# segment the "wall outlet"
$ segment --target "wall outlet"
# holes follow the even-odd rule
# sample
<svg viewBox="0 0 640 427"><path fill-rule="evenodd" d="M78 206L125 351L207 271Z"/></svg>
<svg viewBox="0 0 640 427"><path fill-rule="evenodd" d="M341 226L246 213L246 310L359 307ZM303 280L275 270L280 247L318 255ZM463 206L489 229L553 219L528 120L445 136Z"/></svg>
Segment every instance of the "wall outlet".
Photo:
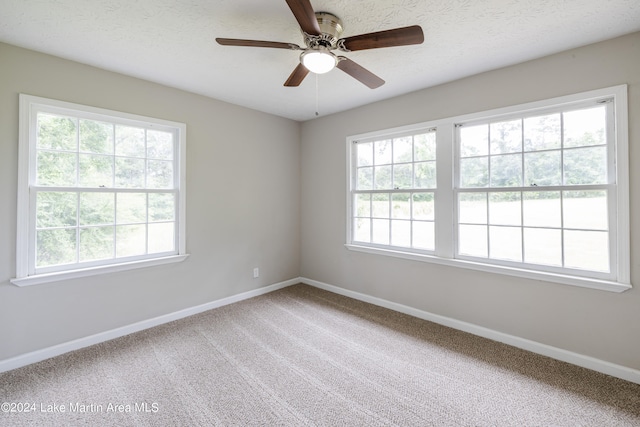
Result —
<svg viewBox="0 0 640 427"><path fill-rule="evenodd" d="M253 277L254 279L259 277L259 268L257 267L253 269Z"/></svg>

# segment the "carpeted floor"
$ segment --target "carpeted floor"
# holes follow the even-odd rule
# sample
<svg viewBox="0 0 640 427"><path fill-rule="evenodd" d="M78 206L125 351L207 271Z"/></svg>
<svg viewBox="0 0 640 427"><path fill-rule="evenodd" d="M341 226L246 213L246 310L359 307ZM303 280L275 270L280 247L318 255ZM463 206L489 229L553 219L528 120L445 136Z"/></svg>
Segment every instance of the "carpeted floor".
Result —
<svg viewBox="0 0 640 427"><path fill-rule="evenodd" d="M13 412L0 412L0 425L13 426L110 426L207 426L222 425L305 426L309 425L352 426L640 426L640 385L611 377L308 286L298 285L74 352L0 375L0 402L9 402Z"/></svg>

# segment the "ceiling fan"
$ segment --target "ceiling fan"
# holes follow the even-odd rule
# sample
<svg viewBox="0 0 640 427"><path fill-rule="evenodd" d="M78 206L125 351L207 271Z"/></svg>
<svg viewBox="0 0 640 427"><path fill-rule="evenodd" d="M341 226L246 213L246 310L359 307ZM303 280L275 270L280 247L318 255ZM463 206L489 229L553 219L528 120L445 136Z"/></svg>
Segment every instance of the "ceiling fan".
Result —
<svg viewBox="0 0 640 427"><path fill-rule="evenodd" d="M215 38L220 45L231 46L263 47L296 50L301 50L300 62L283 85L289 87L298 87L310 71L319 74L325 73L336 67L372 89L376 88L384 84L384 80L351 60L344 56L336 56L332 51L337 49L344 52L418 44L424 42L424 37L421 27L417 25L370 33L343 38L340 38L343 30L342 21L334 15L326 12L315 12L309 0L285 0L300 25L306 47L303 48L293 43L223 38Z"/></svg>

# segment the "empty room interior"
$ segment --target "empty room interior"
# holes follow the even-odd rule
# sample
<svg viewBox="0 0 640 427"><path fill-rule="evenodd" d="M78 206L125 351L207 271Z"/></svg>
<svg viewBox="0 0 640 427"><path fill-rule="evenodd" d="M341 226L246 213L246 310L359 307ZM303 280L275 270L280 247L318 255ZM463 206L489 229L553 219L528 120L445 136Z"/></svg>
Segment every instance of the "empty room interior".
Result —
<svg viewBox="0 0 640 427"><path fill-rule="evenodd" d="M0 425L640 425L640 173L634 166L640 159L640 2L627 0L513 1L317 0L169 1L0 0L0 277ZM313 54L328 61L327 69L314 69Z"/></svg>

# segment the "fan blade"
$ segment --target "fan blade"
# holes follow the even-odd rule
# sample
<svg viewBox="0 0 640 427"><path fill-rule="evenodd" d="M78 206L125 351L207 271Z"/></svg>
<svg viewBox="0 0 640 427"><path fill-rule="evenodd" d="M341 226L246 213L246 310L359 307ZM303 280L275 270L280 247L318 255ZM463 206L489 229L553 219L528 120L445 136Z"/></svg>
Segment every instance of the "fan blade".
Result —
<svg viewBox="0 0 640 427"><path fill-rule="evenodd" d="M318 36L322 34L312 6L309 0L286 0L287 3L303 31L308 34Z"/></svg>
<svg viewBox="0 0 640 427"><path fill-rule="evenodd" d="M424 40L424 35L420 26L415 25L413 26L405 27L359 35L345 38L338 41L338 46L345 51L354 51L377 48L391 47L417 44L421 44Z"/></svg>
<svg viewBox="0 0 640 427"><path fill-rule="evenodd" d="M348 58L340 55L337 67L343 71L356 79L370 88L374 89L383 85L385 81Z"/></svg>
<svg viewBox="0 0 640 427"><path fill-rule="evenodd" d="M268 41L247 40L241 39L217 38L216 40L220 45L231 46L261 47L272 48L276 48L296 50L302 50L298 45L292 43L288 43Z"/></svg>
<svg viewBox="0 0 640 427"><path fill-rule="evenodd" d="M291 74L287 80L284 84L284 86L291 87L296 87L300 85L303 80L310 71L300 63L298 65Z"/></svg>

